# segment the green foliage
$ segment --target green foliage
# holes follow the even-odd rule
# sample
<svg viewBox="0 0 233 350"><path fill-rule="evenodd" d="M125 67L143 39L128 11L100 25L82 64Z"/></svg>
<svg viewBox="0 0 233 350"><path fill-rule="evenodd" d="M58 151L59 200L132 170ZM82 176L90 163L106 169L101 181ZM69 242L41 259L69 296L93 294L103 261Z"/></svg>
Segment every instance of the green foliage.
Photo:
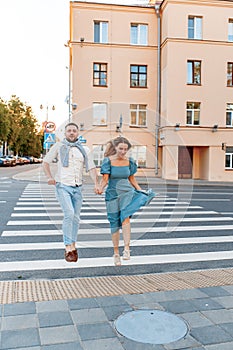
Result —
<svg viewBox="0 0 233 350"><path fill-rule="evenodd" d="M5 103L0 99L0 142L7 142L9 149L15 153L13 154L26 155L31 155L37 157L39 157L42 152L43 148L41 143L41 139L43 132L39 131L39 126L31 108L20 101L19 98L12 94L11 100Z"/></svg>

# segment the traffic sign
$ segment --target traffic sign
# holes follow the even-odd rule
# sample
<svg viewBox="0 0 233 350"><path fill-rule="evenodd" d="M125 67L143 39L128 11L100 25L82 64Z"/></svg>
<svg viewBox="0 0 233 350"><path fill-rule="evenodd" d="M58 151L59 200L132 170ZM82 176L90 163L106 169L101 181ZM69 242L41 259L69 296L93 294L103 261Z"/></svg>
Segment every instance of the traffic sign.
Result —
<svg viewBox="0 0 233 350"><path fill-rule="evenodd" d="M81 143L86 143L87 140L82 137L84 136L80 135L78 139Z"/></svg>
<svg viewBox="0 0 233 350"><path fill-rule="evenodd" d="M44 133L44 139L43 148L47 150L48 149L56 142L56 134L54 133Z"/></svg>
<svg viewBox="0 0 233 350"><path fill-rule="evenodd" d="M47 123L46 121L45 128L45 132L51 132L55 131L56 127L55 123L54 122L48 121Z"/></svg>

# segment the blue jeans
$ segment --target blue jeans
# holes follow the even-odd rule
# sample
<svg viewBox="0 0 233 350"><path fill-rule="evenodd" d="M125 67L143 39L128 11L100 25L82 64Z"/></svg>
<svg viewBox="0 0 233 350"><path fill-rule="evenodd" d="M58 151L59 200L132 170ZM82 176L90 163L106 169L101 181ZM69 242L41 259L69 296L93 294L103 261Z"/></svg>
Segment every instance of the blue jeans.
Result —
<svg viewBox="0 0 233 350"><path fill-rule="evenodd" d="M63 222L62 226L63 236L63 240L65 245L69 245L72 243L77 241L77 236L79 227L80 217L80 213L83 199L82 194L82 187L68 186L61 183L56 183L56 195L61 207L64 214Z"/></svg>

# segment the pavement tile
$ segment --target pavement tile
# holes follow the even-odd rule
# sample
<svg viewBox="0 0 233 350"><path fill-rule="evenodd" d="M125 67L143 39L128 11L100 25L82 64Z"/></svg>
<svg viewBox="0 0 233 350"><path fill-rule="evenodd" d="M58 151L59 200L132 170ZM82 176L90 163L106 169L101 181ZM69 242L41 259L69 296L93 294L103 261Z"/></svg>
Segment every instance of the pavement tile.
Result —
<svg viewBox="0 0 233 350"><path fill-rule="evenodd" d="M121 344L122 342L123 349L128 350L165 350L165 348L163 345L153 344L149 344L137 342L131 340L126 338L122 338L124 339L121 339Z"/></svg>
<svg viewBox="0 0 233 350"><path fill-rule="evenodd" d="M72 299L67 301L69 306L70 310L87 309L95 308L99 308L99 305L95 299L91 298L84 298L82 299Z"/></svg>
<svg viewBox="0 0 233 350"><path fill-rule="evenodd" d="M15 349L18 350L41 350L41 347L39 346L34 347L33 345L33 347L29 347L17 348L18 349L14 348L14 349L15 350ZM9 350L13 350L13 349L6 349Z"/></svg>
<svg viewBox="0 0 233 350"><path fill-rule="evenodd" d="M188 313L180 314L179 316L183 318L187 322L191 329L197 327L213 325L214 324L201 313L199 312L191 312L193 313Z"/></svg>
<svg viewBox="0 0 233 350"><path fill-rule="evenodd" d="M176 314L189 312L193 312L198 311L198 308L187 300L174 300L176 301L172 301L160 302L160 304L165 310Z"/></svg>
<svg viewBox="0 0 233 350"><path fill-rule="evenodd" d="M220 327L215 325L214 326L210 326L198 328L193 328L191 331L191 335L204 346L207 345L221 343L227 342L231 342L233 341L233 337L231 336Z"/></svg>
<svg viewBox="0 0 233 350"><path fill-rule="evenodd" d="M40 345L40 341L38 331L38 329L34 328L29 328L31 329L8 331L2 331L1 338L1 350L6 349L8 350L12 348L13 349L22 347L31 347Z"/></svg>
<svg viewBox="0 0 233 350"><path fill-rule="evenodd" d="M77 327L80 337L82 341L89 340L99 339L106 338L112 338L116 337L116 335L113 330L109 323L97 323L95 324L89 324L81 325L77 325Z"/></svg>
<svg viewBox="0 0 233 350"><path fill-rule="evenodd" d="M233 342L228 342L230 343L226 343L211 345L209 345L205 347L205 350L232 350L233 348Z"/></svg>
<svg viewBox="0 0 233 350"><path fill-rule="evenodd" d="M192 299L188 301L195 306L199 311L205 310L209 310L222 309L222 305L215 301L217 299L215 298L214 300L210 298L205 298L201 299L202 298L198 299Z"/></svg>
<svg viewBox="0 0 233 350"><path fill-rule="evenodd" d="M39 324L40 327L51 327L67 325L73 325L73 322L70 313L66 311L56 311L54 312L42 312L38 314Z"/></svg>
<svg viewBox="0 0 233 350"><path fill-rule="evenodd" d="M29 314L35 314L36 312L36 307L34 302L25 302L23 303L5 304L3 307L3 315L6 316L22 315Z"/></svg>
<svg viewBox="0 0 233 350"><path fill-rule="evenodd" d="M128 306L128 302L126 302L125 298L122 296L112 296L110 297L100 297L96 298L97 303L102 307L105 306L109 306L124 305Z"/></svg>
<svg viewBox="0 0 233 350"><path fill-rule="evenodd" d="M228 309L233 308L233 296L225 296L221 297L217 297L213 299L224 307Z"/></svg>
<svg viewBox="0 0 233 350"><path fill-rule="evenodd" d="M95 308L93 309L89 309L73 310L71 311L71 315L74 323L77 324L87 324L101 322L107 322L108 320L104 311L102 308Z"/></svg>
<svg viewBox="0 0 233 350"><path fill-rule="evenodd" d="M50 301L36 302L36 308L38 313L43 312L63 311L67 311L68 309L68 305L66 300L54 300Z"/></svg>
<svg viewBox="0 0 233 350"><path fill-rule="evenodd" d="M222 328L231 335L233 334L233 322L232 323L228 323L220 324L218 325Z"/></svg>
<svg viewBox="0 0 233 350"><path fill-rule="evenodd" d="M78 341L78 335L75 326L68 325L70 326L49 327L45 328L40 328L39 331L42 346L43 345L56 344L74 342Z"/></svg>
<svg viewBox="0 0 233 350"><path fill-rule="evenodd" d="M203 315L206 317L211 321L216 324L227 323L229 323L233 322L233 310L230 310L222 309L220 310L214 310L206 311L202 311Z"/></svg>
<svg viewBox="0 0 233 350"><path fill-rule="evenodd" d="M3 306L4 305L0 305L0 318L2 316Z"/></svg>
<svg viewBox="0 0 233 350"><path fill-rule="evenodd" d="M86 350L124 350L124 349L121 344L117 338L106 338L108 339L103 339L91 340L82 342L83 349Z"/></svg>
<svg viewBox="0 0 233 350"><path fill-rule="evenodd" d="M230 286L223 286L222 288L228 292L232 295L233 295L233 285L228 285Z"/></svg>
<svg viewBox="0 0 233 350"><path fill-rule="evenodd" d="M38 318L36 314L27 314L25 315L20 315L3 317L2 320L2 330L15 330L31 328L37 328L38 326Z"/></svg>
<svg viewBox="0 0 233 350"><path fill-rule="evenodd" d="M199 290L203 292L209 296L212 297L224 296L231 295L228 291L221 287L207 287L203 288L199 288Z"/></svg>
<svg viewBox="0 0 233 350"><path fill-rule="evenodd" d="M67 343L51 345L42 346L40 349L41 350L83 350L79 342L74 342L70 343ZM25 350L27 350L26 348Z"/></svg>
<svg viewBox="0 0 233 350"><path fill-rule="evenodd" d="M119 305L117 306L113 306L103 307L103 309L109 321L113 321L118 318L121 314L126 313L133 310L132 309L130 306L125 307L127 306L123 305Z"/></svg>
<svg viewBox="0 0 233 350"><path fill-rule="evenodd" d="M124 295L123 297L126 302L131 305L145 304L155 302L154 298L153 300L153 294L155 293L148 293L144 294L140 294ZM161 293L163 293L162 291Z"/></svg>
<svg viewBox="0 0 233 350"><path fill-rule="evenodd" d="M166 350L175 350L182 349L182 350L186 348L190 349L190 350L201 345L200 342L195 339L189 334L187 336L177 341L169 343L164 345Z"/></svg>
<svg viewBox="0 0 233 350"><path fill-rule="evenodd" d="M188 300L198 298L205 298L206 296L207 295L198 289L185 289L183 290L178 290L168 291L164 292L166 296L167 299L165 300ZM159 301L159 295L158 296L158 297L154 300ZM159 294L161 293L157 293Z"/></svg>

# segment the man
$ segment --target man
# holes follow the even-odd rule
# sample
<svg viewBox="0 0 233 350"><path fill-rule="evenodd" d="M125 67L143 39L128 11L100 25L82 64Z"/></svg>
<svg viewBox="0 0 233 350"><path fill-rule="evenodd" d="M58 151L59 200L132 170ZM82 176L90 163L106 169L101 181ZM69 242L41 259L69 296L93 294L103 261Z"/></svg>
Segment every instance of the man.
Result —
<svg viewBox="0 0 233 350"><path fill-rule="evenodd" d="M76 247L76 243L79 225L82 202L82 176L84 167L86 168L95 184L95 192L98 193L98 177L95 165L92 159L89 148L82 145L78 139L79 132L78 127L75 123L71 122L65 126L65 138L62 142L58 142L52 147L43 160L43 168L48 180L48 185L56 185L56 195L64 214L62 229L63 233L63 239L65 247L65 260L68 262L76 262L78 259L78 253ZM58 160L58 171L54 178L51 172L50 165L55 158Z"/></svg>

